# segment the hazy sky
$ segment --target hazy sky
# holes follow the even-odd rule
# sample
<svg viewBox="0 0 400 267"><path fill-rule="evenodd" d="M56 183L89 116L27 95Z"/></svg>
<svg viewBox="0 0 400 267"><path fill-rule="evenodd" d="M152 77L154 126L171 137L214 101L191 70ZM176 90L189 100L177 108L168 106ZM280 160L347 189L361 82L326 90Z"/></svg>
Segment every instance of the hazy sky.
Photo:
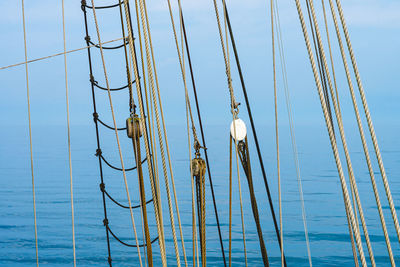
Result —
<svg viewBox="0 0 400 267"><path fill-rule="evenodd" d="M400 54L400 1L348 0L342 1L359 67L374 121L396 123L400 114L399 70ZM231 0L227 2L250 99L257 122L261 124L273 124L273 93L269 1L252 0L246 1ZM224 64L212 0L205 1L185 0L183 7L202 112L204 122L214 124L229 123L230 111ZM279 9L287 63L289 84L296 123L322 123L323 119L294 1L279 1ZM174 124L185 124L184 92L166 0L147 1L157 65L167 122ZM63 56L29 64L32 113L32 124L65 124L65 96ZM26 15L28 46L28 58L32 59L59 52L63 50L62 37L61 0L45 0L41 1L26 1ZM68 55L68 66L72 124L91 124L92 103L88 75L87 54L85 50ZM24 65L0 71L0 89L2 93L0 100L0 124L26 124L26 94ZM3 66L23 61L24 55L21 10L21 1L0 1L0 65ZM79 1L66 0L67 50L84 46L84 23ZM97 11L103 41L119 38L121 34L118 9ZM333 37L334 29L331 27L341 101L346 119L354 119L348 91L336 41ZM120 52L106 51L106 62L110 75L110 85L115 88L125 83L124 58ZM114 97L121 124L128 115L127 94L117 92ZM282 124L287 122L281 79L278 75L280 116ZM232 64L234 88L237 100L244 103L235 66ZM104 83L98 51L94 51L95 76L100 83ZM99 93L102 116L110 120L106 94ZM93 25L92 13L88 13L92 40L97 40ZM316 1L317 12L321 15L320 1ZM244 105L241 105L242 116L246 118Z"/></svg>

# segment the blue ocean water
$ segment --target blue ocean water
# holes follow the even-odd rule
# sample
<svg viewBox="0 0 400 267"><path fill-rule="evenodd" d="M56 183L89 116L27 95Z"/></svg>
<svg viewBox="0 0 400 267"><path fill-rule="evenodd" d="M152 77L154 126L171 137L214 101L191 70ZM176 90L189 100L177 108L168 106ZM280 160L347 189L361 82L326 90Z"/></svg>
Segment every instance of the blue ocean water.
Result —
<svg viewBox="0 0 400 267"><path fill-rule="evenodd" d="M313 266L354 266L340 184L324 125L299 125L296 130ZM34 169L36 190L39 256L40 266L72 266L72 254L71 218L68 161L65 126L33 126ZM8 126L0 129L0 266L36 266L34 233L28 133L25 126ZM72 146L75 211L76 251L78 266L107 266L107 250L102 199L99 187L100 180L97 159L95 155L96 146L94 125L72 126ZM308 262L298 189L288 131L284 125L281 129L281 156L283 204L283 225L285 254L289 266L308 266ZM176 187L188 261L192 263L191 196L191 186L185 125L168 125L168 132L172 156ZM228 246L228 162L229 149L227 125L206 125L207 144L226 253ZM354 127L354 132L349 131L348 136L357 181L376 260L379 266L389 266L389 261L366 165L363 160L363 153ZM256 158L254 145L251 140L250 149L255 188L264 236L271 265L280 267L280 254L273 226L260 169ZM400 156L399 125L386 125L377 126L380 144L395 203L400 206L399 166ZM241 172L248 266L262 266L257 234L250 206L246 177ZM258 129L269 183L276 211L278 210L275 149L272 126L260 125ZM209 266L222 266L221 253L209 187L207 181L207 261ZM124 241L134 244L133 233L129 212L107 200L107 209L110 227ZM243 248L237 178L234 174L233 235L233 266L245 266ZM111 252L114 266L139 266L137 249L123 246L111 237ZM126 196L122 173L105 167L104 172L106 188L118 200L126 204ZM378 169L374 162L374 168L391 240L397 263L400 263L400 251ZM175 266L175 257L163 177L160 175L168 259L170 266ZM100 127L103 154L109 161L118 166L119 160L114 133ZM133 165L132 147L124 132L120 132L121 143L126 167ZM139 203L136 172L130 172L127 176L133 204ZM157 233L152 205L148 205L151 236L155 237ZM135 220L139 242L143 240L140 211L135 210ZM153 246L155 266L160 266L159 247L156 242ZM152 195L147 180L146 185L147 199ZM368 254L364 243L364 253Z"/></svg>

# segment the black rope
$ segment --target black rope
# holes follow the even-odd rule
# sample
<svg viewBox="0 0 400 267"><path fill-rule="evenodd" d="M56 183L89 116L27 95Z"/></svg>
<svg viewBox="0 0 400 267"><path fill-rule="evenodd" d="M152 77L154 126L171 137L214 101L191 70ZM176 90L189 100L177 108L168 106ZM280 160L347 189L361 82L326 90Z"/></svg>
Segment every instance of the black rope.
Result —
<svg viewBox="0 0 400 267"><path fill-rule="evenodd" d="M231 25L227 8L226 3L224 3L224 7L231 41L235 57L237 69L239 74L242 89L245 100L247 110L250 122L254 140L256 147L257 153L265 187L267 193L268 201L270 209L274 224L274 226L278 242L281 250L283 249L280 238L280 232L277 221L273 205L272 197L270 191L263 162L262 156L254 123L251 111L250 103L249 102L246 88L242 72L238 54L235 42ZM284 263L285 267L286 267L286 259L284 255Z"/></svg>
<svg viewBox="0 0 400 267"><path fill-rule="evenodd" d="M126 209L129 209L129 206L124 205L119 202L112 197L111 196L106 190L105 188L105 184L103 183L101 183L100 186L100 190L106 194L107 195L109 199L119 206ZM139 204L137 205L131 206L133 210L134 209L141 207L141 204ZM152 202L153 202L153 198L149 200L144 204L146 205Z"/></svg>
<svg viewBox="0 0 400 267"><path fill-rule="evenodd" d="M95 10L100 9L104 9L113 8L121 5L120 4L121 3L119 3L115 4L106 6L97 6L96 5ZM87 5L85 0L83 0L82 3L82 7L87 7L85 8L93 9L93 7L88 5ZM121 4L124 2L122 0Z"/></svg>
<svg viewBox="0 0 400 267"><path fill-rule="evenodd" d="M81 8L83 12L84 15L85 29L86 36L89 36L86 7L86 2L87 1L83 0L81 2ZM107 248L108 254L107 260L110 267L112 267L112 261L110 243L109 233L107 227L106 230L105 228L106 232ZM104 220L108 221L107 214L106 201L106 197L105 192L102 192L102 197L104 216ZM93 114L97 114L96 107L95 92L93 83L91 83L92 98L93 106ZM88 47L87 50L89 66L90 77L93 77L93 71L91 59L91 54L90 47ZM95 126L97 146L97 149L100 150L100 142L98 125L97 120L94 120ZM99 164L100 177L101 183L105 183L104 182L101 157L98 158ZM87 46L89 46L89 43L87 39L86 42Z"/></svg>
<svg viewBox="0 0 400 267"><path fill-rule="evenodd" d="M95 80L93 76L90 76L90 82L96 87L102 90L108 91L108 90L106 87L100 86L96 80ZM117 91L125 89L129 87L131 83L132 84L136 82L135 81L134 79L130 84L128 82L128 84L121 87L115 88L110 88L109 90L111 91Z"/></svg>
<svg viewBox="0 0 400 267"><path fill-rule="evenodd" d="M106 46L102 46L102 49L106 49L111 50L118 49L124 47L124 45L128 44L128 41L125 41L123 44L115 46L109 46L111 47ZM101 47L97 44L93 43L90 39L90 36L89 38L89 43L95 47L98 48L99 48Z"/></svg>
<svg viewBox="0 0 400 267"><path fill-rule="evenodd" d="M99 117L98 113L93 113L93 118L94 120L99 122L104 126L109 129L114 130L115 130L115 128L111 126L110 126L99 119ZM122 128L117 128L117 130L126 130L126 127L120 127Z"/></svg>
<svg viewBox="0 0 400 267"><path fill-rule="evenodd" d="M182 26L184 37L187 54L190 72L193 90L194 93L197 112L202 140L203 145L206 163L207 170L210 186L213 203L215 217L216 219L216 225L217 225L220 244L223 259L225 267L227 266L226 261L224 249L222 236L217 207L216 202L213 184L208 155L206 147L205 137L202 122L200 110L198 100L196 87L195 82L189 49L186 32L183 16L181 13L182 17Z"/></svg>
<svg viewBox="0 0 400 267"><path fill-rule="evenodd" d="M129 244L125 242L120 239L113 233L108 224L108 221L103 220L105 221L103 222L110 234L119 242L124 245L128 247L136 247L138 246L136 245ZM158 236L151 241L152 245L155 241L157 241L159 237ZM145 244L141 244L137 245L140 247L143 247L147 245L144 243Z"/></svg>
<svg viewBox="0 0 400 267"><path fill-rule="evenodd" d="M115 166L111 164L103 157L101 149L97 149L96 152L95 156L100 157L107 165L113 169L120 171L124 171L122 170L124 169L116 167ZM123 170L128 171L131 171L136 169L138 167L136 166L130 168L126 168ZM142 164L147 161L147 157L146 157L142 160Z"/></svg>

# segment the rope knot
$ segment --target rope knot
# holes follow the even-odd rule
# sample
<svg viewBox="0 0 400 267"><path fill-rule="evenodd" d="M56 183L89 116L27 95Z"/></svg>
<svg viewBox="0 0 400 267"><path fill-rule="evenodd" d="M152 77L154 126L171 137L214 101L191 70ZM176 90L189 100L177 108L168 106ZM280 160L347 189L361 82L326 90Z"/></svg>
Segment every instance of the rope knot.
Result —
<svg viewBox="0 0 400 267"><path fill-rule="evenodd" d="M102 151L99 147L97 150L96 148L96 152L95 156L97 156L97 157L102 155Z"/></svg>
<svg viewBox="0 0 400 267"><path fill-rule="evenodd" d="M108 262L111 266L112 259L109 255L108 260Z"/></svg>
<svg viewBox="0 0 400 267"><path fill-rule="evenodd" d="M90 42L91 39L89 35L88 35L84 37L85 41Z"/></svg>
<svg viewBox="0 0 400 267"><path fill-rule="evenodd" d="M107 218L106 217L103 221L103 225L106 226L108 226L108 222L109 223Z"/></svg>
<svg viewBox="0 0 400 267"><path fill-rule="evenodd" d="M105 190L105 184L104 183L100 183L100 188L101 192L103 192L104 194Z"/></svg>
<svg viewBox="0 0 400 267"><path fill-rule="evenodd" d="M94 112L93 114L93 118L95 122L97 121L99 117L98 113Z"/></svg>

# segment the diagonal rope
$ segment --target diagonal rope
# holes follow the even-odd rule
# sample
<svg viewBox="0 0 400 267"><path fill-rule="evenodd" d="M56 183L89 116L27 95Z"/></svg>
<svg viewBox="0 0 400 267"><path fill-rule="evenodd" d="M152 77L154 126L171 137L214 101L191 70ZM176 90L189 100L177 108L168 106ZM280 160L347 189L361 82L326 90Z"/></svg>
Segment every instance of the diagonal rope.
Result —
<svg viewBox="0 0 400 267"><path fill-rule="evenodd" d="M360 116L354 92L354 89L351 80L349 68L347 62L343 45L337 20L336 13L334 10L333 2L329 0L335 27L340 49L345 70L351 96L358 126L360 135L367 164L375 197L380 218L382 227L384 234L387 248L392 265L395 264L391 248L389 236L387 230L382 208L376 183L369 153Z"/></svg>
<svg viewBox="0 0 400 267"><path fill-rule="evenodd" d="M333 153L337 167L342 189L345 202L349 208L350 221L354 232L355 232L357 247L359 251L361 260L363 267L367 266L362 246L360 233L357 228L354 213L352 208L345 178L339 155L338 149L328 111L324 96L322 87L320 79L319 79L314 57L312 53L311 45L305 23L304 18L299 0L295 0L296 2L296 6L304 37L313 73L316 84L319 97L330 140Z"/></svg>
<svg viewBox="0 0 400 267"><path fill-rule="evenodd" d="M112 101L111 94L110 90L108 90L108 94L109 98L111 112L112 114L115 131L118 147L121 164L123 170L123 174L126 191L127 195L131 218L133 228L135 237L136 244L140 265L141 267L142 265L142 261L140 251L139 242L138 242L136 229L131 202L128 186L125 169L124 168L124 164L118 133ZM107 87L107 89L109 89L109 85L107 73L101 41L98 23L96 13L94 6L94 0L91 0L91 1L93 8L93 13L96 29L98 39L100 46L100 51L102 62L105 79Z"/></svg>
<svg viewBox="0 0 400 267"><path fill-rule="evenodd" d="M36 262L36 266L39 266L38 249L38 241L37 226L36 207L36 203L35 188L33 158L32 140L31 117L30 106L30 102L29 79L28 73L27 54L27 47L26 32L25 13L24 0L22 0L22 11L23 27L24 39L25 65L26 83L27 93L27 97L28 119L29 130L30 152L31 171L32 183L33 205L34 218L35 240Z"/></svg>
<svg viewBox="0 0 400 267"><path fill-rule="evenodd" d="M397 235L400 243L400 227L397 215L392 197L384 166L383 163L375 132L369 110L364 91L360 76L354 54L349 35L340 1L341 0L336 0L340 18L342 25L346 41L354 71L365 114L368 126L373 144L376 156L380 170L384 186L388 201ZM364 135L363 133L360 135Z"/></svg>
<svg viewBox="0 0 400 267"><path fill-rule="evenodd" d="M0 67L0 70L6 69L18 66L43 60L58 56L75 52L89 48L96 46L97 45L91 45L87 46L71 50L58 53L46 56L43 57L30 60L25 59L25 61L23 62L18 63L6 66ZM115 39L108 41L102 43L102 44L106 44L118 41L124 39L122 38L117 38L119 39Z"/></svg>
<svg viewBox="0 0 400 267"><path fill-rule="evenodd" d="M351 185L354 189L354 193L361 220L366 242L372 266L376 265L368 232L363 211L361 204L361 201L359 197L358 190L356 183L349 153L345 136L343 126L341 115L337 104L335 98L333 98L334 109L338 124L341 138L349 171L349 176ZM320 54L322 58L322 64L325 70L326 75L328 79L328 83L331 95L334 96L333 86L332 83L325 54L322 43L319 29L314 8L313 0L310 0L310 4L312 16L314 23L316 31L317 39L320 49Z"/></svg>
<svg viewBox="0 0 400 267"><path fill-rule="evenodd" d="M312 262L310 246L309 238L308 234L306 214L305 208L303 191L302 182L300 171L297 147L295 136L294 126L290 96L288 85L285 56L281 31L278 3L279 2L275 1L275 18L276 22L278 44L280 57L284 89L289 123L290 132L292 144L293 155L295 164L297 180L302 212L302 217L305 236L307 251L308 256L309 266L312 267Z"/></svg>
<svg viewBox="0 0 400 267"><path fill-rule="evenodd" d="M67 65L66 41L65 20L65 15L64 0L62 0L62 13L63 35L64 58L65 81L66 95L66 105L67 123L68 145L68 156L69 164L70 186L70 197L71 209L72 231L73 254L73 263L74 267L76 267L76 257L75 234L75 226L74 209L73 186L72 166L71 145L70 123L69 106L68 80Z"/></svg>

